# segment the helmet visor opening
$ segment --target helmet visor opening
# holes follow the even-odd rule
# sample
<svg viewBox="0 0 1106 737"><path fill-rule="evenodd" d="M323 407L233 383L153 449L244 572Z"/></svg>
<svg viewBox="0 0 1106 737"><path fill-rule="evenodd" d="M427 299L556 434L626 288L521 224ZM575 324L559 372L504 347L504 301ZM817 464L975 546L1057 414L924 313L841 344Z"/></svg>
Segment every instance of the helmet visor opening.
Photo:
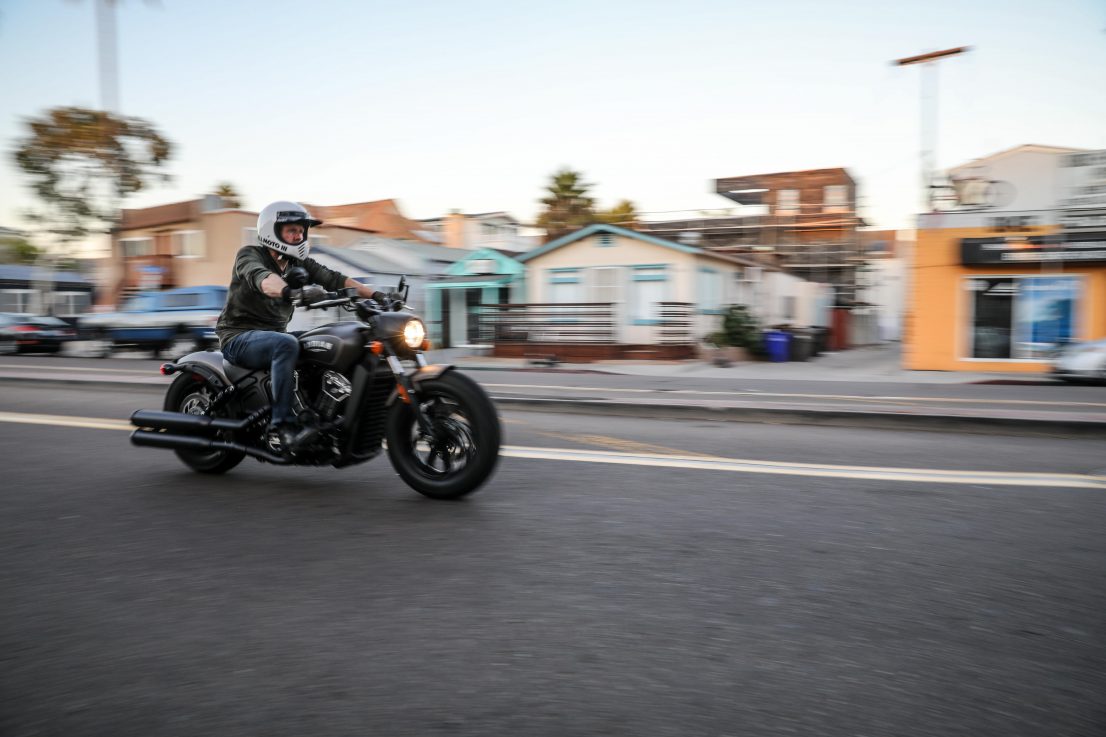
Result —
<svg viewBox="0 0 1106 737"><path fill-rule="evenodd" d="M278 218L274 227L274 234L279 241L287 245L295 247L308 242L309 222L302 217L301 213L296 219L283 219ZM285 229L289 226L302 226L303 236L299 241L291 242L285 238Z"/></svg>

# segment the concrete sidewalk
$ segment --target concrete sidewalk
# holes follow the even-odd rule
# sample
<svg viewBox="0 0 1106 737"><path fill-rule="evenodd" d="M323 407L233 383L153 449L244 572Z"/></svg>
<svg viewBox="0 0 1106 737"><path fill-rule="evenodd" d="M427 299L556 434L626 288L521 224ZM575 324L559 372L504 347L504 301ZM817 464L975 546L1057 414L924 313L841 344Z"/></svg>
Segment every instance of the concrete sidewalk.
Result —
<svg viewBox="0 0 1106 737"><path fill-rule="evenodd" d="M754 379L932 384L1011 383L1032 383L1050 381L1047 364L1042 364L1041 373L998 373L907 370L902 368L902 347L898 342L823 354L806 362L773 363L764 361L750 361L723 368L703 360L667 361L601 361L577 364L559 363L545 370L572 372L595 372L656 377L685 377L727 379ZM453 363L468 370L518 370L540 367L525 359L506 359L477 355L464 348L431 351L434 362Z"/></svg>

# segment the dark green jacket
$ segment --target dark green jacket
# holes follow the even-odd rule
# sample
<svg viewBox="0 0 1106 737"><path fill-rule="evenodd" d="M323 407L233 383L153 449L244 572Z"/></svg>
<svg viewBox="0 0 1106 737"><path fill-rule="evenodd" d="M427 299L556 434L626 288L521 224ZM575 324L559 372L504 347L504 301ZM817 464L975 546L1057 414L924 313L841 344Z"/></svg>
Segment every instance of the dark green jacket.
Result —
<svg viewBox="0 0 1106 737"><path fill-rule="evenodd" d="M267 249L259 246L244 246L239 250L234 265L226 304L216 324L216 332L222 348L234 336L249 330L262 330L284 332L295 308L283 299L266 296L261 289L261 282L272 273L281 275L282 271ZM317 284L331 291L345 287L346 276L323 266L310 257L300 263L310 274L309 283Z"/></svg>

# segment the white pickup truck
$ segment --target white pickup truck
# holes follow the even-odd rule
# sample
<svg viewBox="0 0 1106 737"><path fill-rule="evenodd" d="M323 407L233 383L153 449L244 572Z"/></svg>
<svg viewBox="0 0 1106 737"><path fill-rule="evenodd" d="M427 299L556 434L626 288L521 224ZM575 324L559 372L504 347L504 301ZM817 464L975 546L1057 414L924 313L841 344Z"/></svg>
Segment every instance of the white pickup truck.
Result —
<svg viewBox="0 0 1106 737"><path fill-rule="evenodd" d="M115 348L135 348L151 350L156 354L169 351L183 341L198 349L209 348L217 344L214 328L226 300L228 289L222 286L199 286L160 291L140 292L126 302L120 311L107 313L89 313L80 317L77 326L79 337L96 343L95 353L102 356L110 355Z"/></svg>

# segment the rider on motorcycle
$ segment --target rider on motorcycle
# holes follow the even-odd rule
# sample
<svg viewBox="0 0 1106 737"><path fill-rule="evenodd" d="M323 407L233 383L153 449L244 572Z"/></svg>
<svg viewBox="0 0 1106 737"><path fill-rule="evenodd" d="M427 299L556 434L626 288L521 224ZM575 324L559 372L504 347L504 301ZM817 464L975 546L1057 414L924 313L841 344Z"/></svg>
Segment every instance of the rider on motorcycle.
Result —
<svg viewBox="0 0 1106 737"><path fill-rule="evenodd" d="M250 369L270 369L273 398L270 426L277 431L284 452L289 453L305 445L315 434L315 429L302 427L293 414L292 404L294 387L293 372L299 353L299 340L285 331L294 309L293 301L302 299L309 304L323 299L328 289L355 288L359 296L381 300L385 295L340 273L327 268L310 258L309 227L321 225L301 205L288 201L277 201L266 206L258 216L257 246L244 246L238 252L233 269L227 301L216 325L216 331L224 357L232 363ZM285 276L305 286L292 287L285 280ZM293 274L290 270L298 267L306 271L306 280L302 273Z"/></svg>

